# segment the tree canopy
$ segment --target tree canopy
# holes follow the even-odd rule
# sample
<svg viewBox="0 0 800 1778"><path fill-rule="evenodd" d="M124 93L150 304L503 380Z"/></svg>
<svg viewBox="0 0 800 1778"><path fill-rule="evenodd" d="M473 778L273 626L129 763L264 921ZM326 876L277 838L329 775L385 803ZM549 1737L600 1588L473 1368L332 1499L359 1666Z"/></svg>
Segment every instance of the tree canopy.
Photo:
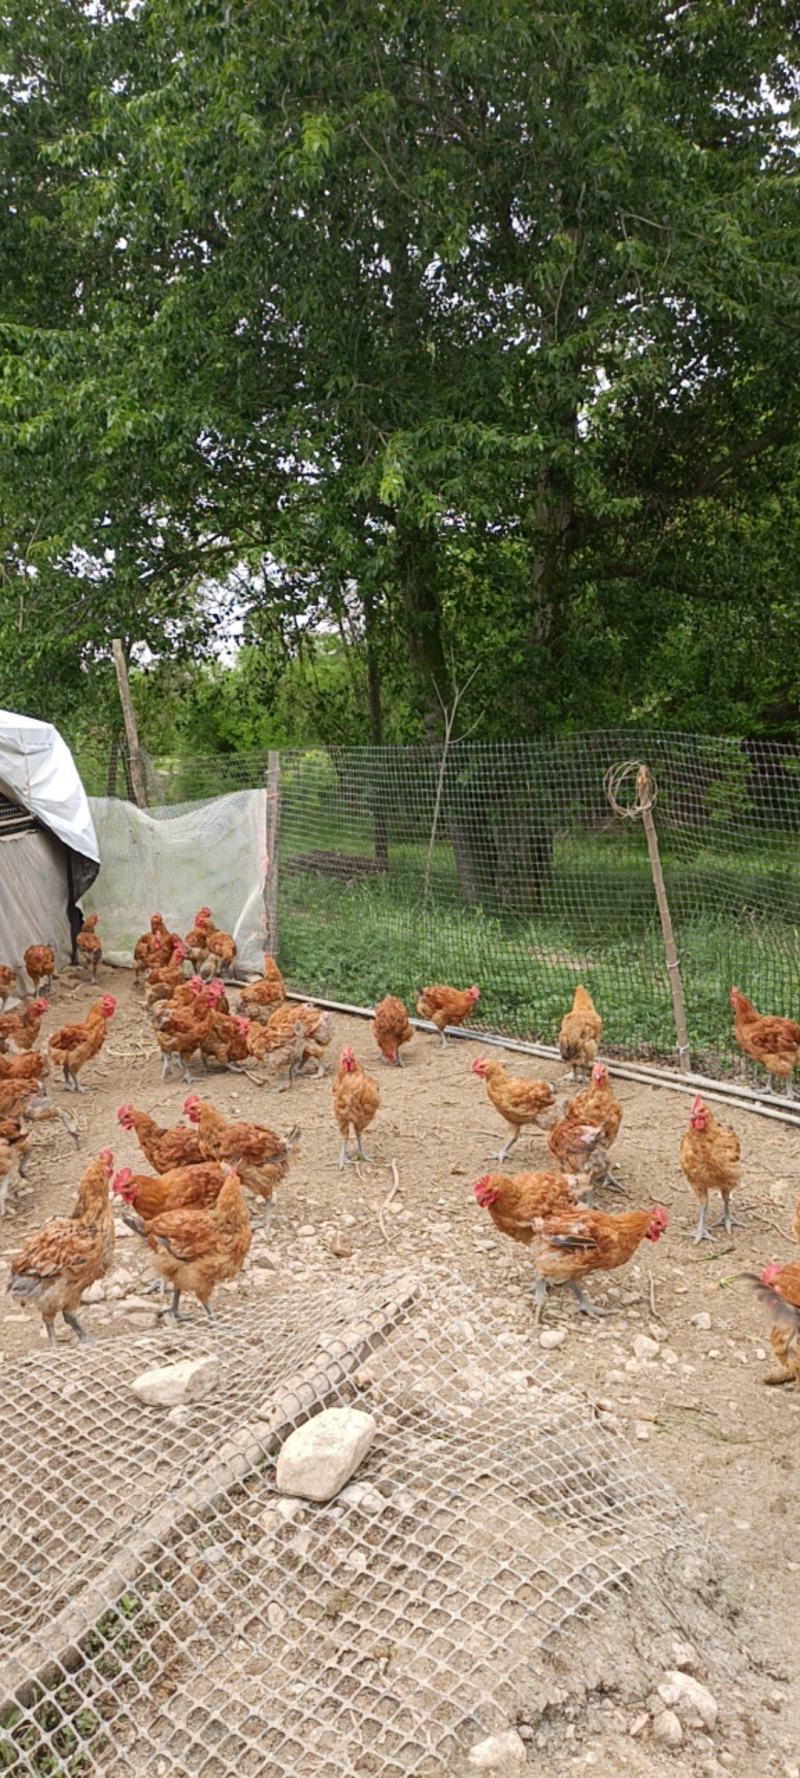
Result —
<svg viewBox="0 0 800 1778"><path fill-rule="evenodd" d="M134 9L70 0L10 1L4 21L2 281L0 691L72 719L108 694L108 639L120 632L153 670L182 673L184 734L268 738L251 699L271 712L273 738L400 739L436 732L454 686L478 669L465 709L486 737L627 721L796 735L800 730L800 620L794 582L799 530L797 73L789 57L792 8L780 0L566 0L536 9L523 0L396 0L264 0L244 6L150 0ZM231 631L247 645L232 682L204 660Z"/></svg>

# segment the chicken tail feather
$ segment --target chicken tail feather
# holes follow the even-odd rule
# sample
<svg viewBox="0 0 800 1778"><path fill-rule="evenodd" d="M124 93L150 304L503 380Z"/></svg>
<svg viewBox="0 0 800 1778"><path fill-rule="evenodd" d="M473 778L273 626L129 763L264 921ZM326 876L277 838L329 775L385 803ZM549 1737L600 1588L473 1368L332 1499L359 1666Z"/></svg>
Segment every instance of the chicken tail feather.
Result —
<svg viewBox="0 0 800 1778"><path fill-rule="evenodd" d="M749 1273L737 1274L739 1281L748 1281L775 1321L792 1327L800 1333L800 1309L789 1303L770 1285L765 1283L757 1274Z"/></svg>

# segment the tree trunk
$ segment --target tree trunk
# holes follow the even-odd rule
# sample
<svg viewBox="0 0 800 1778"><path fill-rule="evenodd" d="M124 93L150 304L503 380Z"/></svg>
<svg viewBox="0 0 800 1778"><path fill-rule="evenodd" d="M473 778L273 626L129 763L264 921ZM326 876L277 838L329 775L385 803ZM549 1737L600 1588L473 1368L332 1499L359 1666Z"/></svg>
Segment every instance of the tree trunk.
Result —
<svg viewBox="0 0 800 1778"><path fill-rule="evenodd" d="M375 610L372 592L363 594L363 603L370 725L373 748L383 747L383 721L380 668L375 635ZM385 870L389 868L389 831L382 779L381 760L375 760L371 775L371 792L373 819L375 863Z"/></svg>
<svg viewBox="0 0 800 1778"><path fill-rule="evenodd" d="M449 829L461 894L468 906L491 902L496 878L496 850L492 836L486 823L487 811L476 806L477 823L460 817L450 819Z"/></svg>

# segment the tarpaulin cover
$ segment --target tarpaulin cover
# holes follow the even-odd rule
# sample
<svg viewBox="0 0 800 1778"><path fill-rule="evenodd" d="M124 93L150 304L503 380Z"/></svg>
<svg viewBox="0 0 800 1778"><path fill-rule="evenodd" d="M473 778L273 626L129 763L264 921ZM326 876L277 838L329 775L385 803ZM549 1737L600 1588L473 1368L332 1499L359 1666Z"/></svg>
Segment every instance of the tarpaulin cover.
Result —
<svg viewBox="0 0 800 1778"><path fill-rule="evenodd" d="M52 724L12 712L0 709L0 790L30 812L75 855L72 874L75 898L79 898L97 875L100 853L88 801L70 750Z"/></svg>
<svg viewBox="0 0 800 1778"><path fill-rule="evenodd" d="M104 954L111 964L131 965L136 940L148 927L152 913L161 912L169 928L185 935L201 905L209 906L215 924L234 936L238 950L237 964L259 972L263 966L266 790L239 791L205 802L144 811L121 799L91 798L91 811L100 842L103 866L97 885L84 900L84 909L98 912Z"/></svg>

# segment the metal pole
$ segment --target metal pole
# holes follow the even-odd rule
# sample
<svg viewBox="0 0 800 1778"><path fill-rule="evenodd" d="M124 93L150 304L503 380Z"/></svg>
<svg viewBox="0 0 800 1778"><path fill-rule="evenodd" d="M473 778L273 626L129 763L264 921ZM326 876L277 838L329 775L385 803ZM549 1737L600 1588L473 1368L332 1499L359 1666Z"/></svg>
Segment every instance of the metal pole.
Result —
<svg viewBox="0 0 800 1778"><path fill-rule="evenodd" d="M125 729L128 750L131 786L134 799L140 809L147 809L147 795L136 721L131 697L126 660L121 639L115 637L112 641L112 650Z"/></svg>
<svg viewBox="0 0 800 1778"><path fill-rule="evenodd" d="M268 757L268 767L266 781L267 804L266 808L264 906L265 952L277 958L278 935L278 851L281 805L281 782L280 755L277 750L270 750Z"/></svg>

